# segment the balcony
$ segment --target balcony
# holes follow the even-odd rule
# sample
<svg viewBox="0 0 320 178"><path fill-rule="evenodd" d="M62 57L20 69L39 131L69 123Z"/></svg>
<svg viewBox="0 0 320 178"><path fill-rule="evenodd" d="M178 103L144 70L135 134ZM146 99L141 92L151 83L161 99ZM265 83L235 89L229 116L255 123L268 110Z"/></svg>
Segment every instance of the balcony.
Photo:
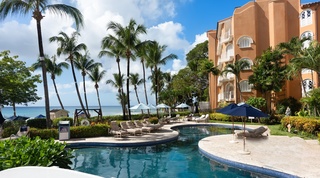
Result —
<svg viewBox="0 0 320 178"><path fill-rule="evenodd" d="M228 75L223 75L218 77L218 82L226 82L233 81L235 77L235 75L231 73L226 74Z"/></svg>
<svg viewBox="0 0 320 178"><path fill-rule="evenodd" d="M220 43L227 43L232 41L233 40L233 36L231 35L226 35L225 37L220 39Z"/></svg>
<svg viewBox="0 0 320 178"><path fill-rule="evenodd" d="M222 57L222 56L218 58L218 65L226 62L232 62L234 59L234 55L226 57Z"/></svg>

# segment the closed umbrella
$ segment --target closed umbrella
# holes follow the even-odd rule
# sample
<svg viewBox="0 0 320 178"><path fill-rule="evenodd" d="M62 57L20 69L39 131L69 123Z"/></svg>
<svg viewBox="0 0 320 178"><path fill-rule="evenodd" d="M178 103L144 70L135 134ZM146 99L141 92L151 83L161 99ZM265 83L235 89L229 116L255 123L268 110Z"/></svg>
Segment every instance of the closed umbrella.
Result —
<svg viewBox="0 0 320 178"><path fill-rule="evenodd" d="M233 116L237 116L250 117L248 116L255 117L268 117L270 116L264 113L260 110L247 104L240 103L242 104L238 104L237 106L230 110L225 112L224 114L227 114ZM243 119L244 126L243 129L244 134L243 141L243 153L246 154L250 154L250 152L246 151L245 148L245 123L246 119Z"/></svg>

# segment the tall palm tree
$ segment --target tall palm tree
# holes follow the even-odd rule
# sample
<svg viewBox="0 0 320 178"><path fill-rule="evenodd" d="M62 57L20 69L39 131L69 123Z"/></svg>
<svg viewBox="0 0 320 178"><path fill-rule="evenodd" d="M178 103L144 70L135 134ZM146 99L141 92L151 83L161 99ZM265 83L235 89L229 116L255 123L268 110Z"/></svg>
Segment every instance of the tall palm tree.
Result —
<svg viewBox="0 0 320 178"><path fill-rule="evenodd" d="M85 78L85 77L88 72L88 71L92 70L98 66L100 66L101 68L102 64L100 63L96 63L92 58L91 60L90 55L88 51L86 51L86 53L75 60L74 61L75 67L80 70L83 78L83 85L84 95L86 107L87 111L88 109L88 104L86 91Z"/></svg>
<svg viewBox="0 0 320 178"><path fill-rule="evenodd" d="M110 35L108 36L103 38L103 39L101 43L101 48L102 50L100 51L98 56L101 58L101 57L106 56L113 57L116 59L118 70L118 75L121 76L120 59L125 57L125 55L124 51L120 48L114 45L117 45L110 42L113 42L108 39L112 39L112 36ZM125 113L126 115L125 108L122 109L123 113L123 119L125 119ZM123 87L121 87L121 93L123 93Z"/></svg>
<svg viewBox="0 0 320 178"><path fill-rule="evenodd" d="M152 75L153 73L154 75L154 81L155 91L156 105L158 104L158 92L160 91L159 78L160 65L165 65L168 60L177 58L177 55L173 54L170 54L164 57L163 58L163 53L164 53L167 47L166 45L161 45L157 42L154 42L154 43L150 45L146 59L146 66L150 67Z"/></svg>
<svg viewBox="0 0 320 178"><path fill-rule="evenodd" d="M99 93L98 89L99 87L98 83L101 81L104 76L106 72L105 70L100 71L99 67L97 64L95 67L88 72L88 75L92 82L93 81L95 83L95 87L98 100L99 108L101 113L100 114L102 117L102 111L100 99ZM102 119L101 117L100 119Z"/></svg>
<svg viewBox="0 0 320 178"><path fill-rule="evenodd" d="M130 81L129 77L130 73L130 60L134 59L134 52L136 51L138 44L139 41L138 36L141 34L146 34L146 30L145 26L141 25L137 25L137 23L132 19L131 18L129 24L125 27L124 27L119 23L114 22L110 22L108 25L108 29L110 29L114 31L116 35L117 36L109 36L107 40L111 42L110 43L114 44L119 48L124 51L127 59L127 76L126 78L127 82L126 81L127 98L128 108L130 108L130 100L129 87ZM127 119L131 119L131 114L130 110L128 110L129 116L128 114L129 118Z"/></svg>
<svg viewBox="0 0 320 178"><path fill-rule="evenodd" d="M294 37L288 42L284 42L279 44L278 46L282 51L283 49L284 54L287 54L292 55L292 59L290 61L289 68L288 66L289 72L288 70L289 74L290 77L294 76L298 76L300 80L301 85L304 86L303 84L303 80L301 72L306 63L311 62L309 61L301 58L305 58L306 57L304 53L305 49L304 48L304 42L311 39L307 38L300 39L299 37ZM306 88L302 86L305 96L307 96ZM307 56L309 56L308 53Z"/></svg>
<svg viewBox="0 0 320 178"><path fill-rule="evenodd" d="M55 55L50 58L53 60L50 60L46 55L45 60L46 64L47 72L50 73L51 77L58 100L62 110L64 107L63 105L57 89L56 82L55 83L56 76L60 76L62 74L63 68L67 69L69 68L69 64L65 62L63 62L57 63L56 55ZM42 64L39 58L38 62L33 64L32 67L35 69L41 68L42 66Z"/></svg>
<svg viewBox="0 0 320 178"><path fill-rule="evenodd" d="M228 75L226 74L231 73L235 75L236 81L236 87L239 93L240 101L242 101L242 95L240 85L240 75L241 71L245 69L250 67L250 63L248 61L244 60L236 60L234 64L230 63L226 65L224 71L223 69L222 74Z"/></svg>
<svg viewBox="0 0 320 178"><path fill-rule="evenodd" d="M60 32L58 36L54 36L49 38L50 43L51 42L56 42L58 43L57 54L59 57L62 53L63 54L67 56L66 60L70 62L73 76L76 90L81 107L85 114L88 119L89 115L83 104L78 86L77 80L74 67L74 61L81 57L81 51L86 51L87 47L84 43L77 44L77 38L80 34L77 32L73 32L70 38L65 32Z"/></svg>
<svg viewBox="0 0 320 178"><path fill-rule="evenodd" d="M132 72L130 75L131 86L132 84L134 87L135 92L138 103L140 103L139 96L138 98L137 86L141 85L144 81L144 80L139 78L139 74L137 73L133 74Z"/></svg>
<svg viewBox="0 0 320 178"><path fill-rule="evenodd" d="M122 109L125 113L126 110L126 107L125 106L127 102L124 96L125 96L124 92L122 90L123 86L125 81L123 73L122 75L119 75L115 73L112 75L114 76L114 80L110 79L106 81L106 84L109 84L118 89L118 99L122 99L120 101L122 108ZM124 117L123 119L125 119Z"/></svg>
<svg viewBox="0 0 320 178"><path fill-rule="evenodd" d="M46 68L44 58L44 53L42 37L41 24L41 20L45 17L41 14L47 10L52 13L60 15L60 16L67 15L74 19L77 29L83 25L83 17L80 11L76 8L63 4L48 4L48 0L3 0L0 5L0 20L4 19L10 14L17 14L22 15L20 14L26 15L32 12L33 16L32 17L36 20L37 32L39 51L39 55L41 60L42 66L43 83L44 87L45 105L47 124L47 128L51 128L50 110L50 106L48 89L46 72Z"/></svg>

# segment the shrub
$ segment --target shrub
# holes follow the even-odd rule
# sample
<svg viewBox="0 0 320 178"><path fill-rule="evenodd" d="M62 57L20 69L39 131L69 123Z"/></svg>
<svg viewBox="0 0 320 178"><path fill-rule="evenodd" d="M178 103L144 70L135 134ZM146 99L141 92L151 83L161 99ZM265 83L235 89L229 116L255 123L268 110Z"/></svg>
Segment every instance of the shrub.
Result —
<svg viewBox="0 0 320 178"><path fill-rule="evenodd" d="M88 126L81 126L71 127L70 130L70 137L73 138L86 138L91 137L108 136L109 134L109 132L108 131L110 127L106 124L94 124L96 125Z"/></svg>
<svg viewBox="0 0 320 178"><path fill-rule="evenodd" d="M211 113L210 115L210 119L214 120L223 121L231 121L231 116L225 114L219 113Z"/></svg>
<svg viewBox="0 0 320 178"><path fill-rule="evenodd" d="M278 101L276 105L276 113L279 114L285 114L286 108L289 107L291 111L291 115L292 115L297 112L301 109L302 105L299 101L292 97L288 97L290 98L286 98Z"/></svg>
<svg viewBox="0 0 320 178"><path fill-rule="evenodd" d="M54 128L50 129L42 129L30 128L29 132L29 136L32 138L34 138L38 137L42 139L49 139L51 138L58 139L58 129Z"/></svg>
<svg viewBox="0 0 320 178"><path fill-rule="evenodd" d="M46 127L46 119L32 119L27 121L27 126L41 129L45 129Z"/></svg>
<svg viewBox="0 0 320 178"><path fill-rule="evenodd" d="M159 121L157 117L151 117L150 119L149 117L149 122L153 124L157 124Z"/></svg>
<svg viewBox="0 0 320 178"><path fill-rule="evenodd" d="M288 124L290 124L292 128L293 128L299 131L306 132L312 134L316 134L320 132L320 120L319 120L315 118L292 116L288 116L290 117L284 117L281 121L281 125L286 128Z"/></svg>
<svg viewBox="0 0 320 178"><path fill-rule="evenodd" d="M246 102L246 103L259 109L265 108L266 104L267 104L265 98L259 97L250 97Z"/></svg>
<svg viewBox="0 0 320 178"><path fill-rule="evenodd" d="M73 158L72 151L66 148L65 150L66 144L57 142L53 139L47 140L42 140L38 137L34 139L29 138L24 136L16 139L1 141L0 144L0 171L3 170L15 167L24 166L46 166L44 167L53 166L57 166L61 168L65 168L70 169L70 164L72 164L70 159Z"/></svg>

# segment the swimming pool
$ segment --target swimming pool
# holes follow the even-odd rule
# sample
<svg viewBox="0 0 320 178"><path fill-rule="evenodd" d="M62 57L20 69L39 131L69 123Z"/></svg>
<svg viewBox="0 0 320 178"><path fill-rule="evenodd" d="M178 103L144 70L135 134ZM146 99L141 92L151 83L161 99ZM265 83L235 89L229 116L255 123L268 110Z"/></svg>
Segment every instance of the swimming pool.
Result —
<svg viewBox="0 0 320 178"><path fill-rule="evenodd" d="M153 146L135 147L109 147L87 148L77 149L74 153L75 157L72 161L73 163L71 167L75 170L105 177L181 177L195 178L198 177L237 177L241 178L248 177L257 177L257 175L253 175L252 173L221 165L214 162L201 155L198 150L198 141L203 138L212 135L229 134L231 133L231 129L227 127L207 126L180 126L180 127L173 128L180 133L177 141Z"/></svg>

